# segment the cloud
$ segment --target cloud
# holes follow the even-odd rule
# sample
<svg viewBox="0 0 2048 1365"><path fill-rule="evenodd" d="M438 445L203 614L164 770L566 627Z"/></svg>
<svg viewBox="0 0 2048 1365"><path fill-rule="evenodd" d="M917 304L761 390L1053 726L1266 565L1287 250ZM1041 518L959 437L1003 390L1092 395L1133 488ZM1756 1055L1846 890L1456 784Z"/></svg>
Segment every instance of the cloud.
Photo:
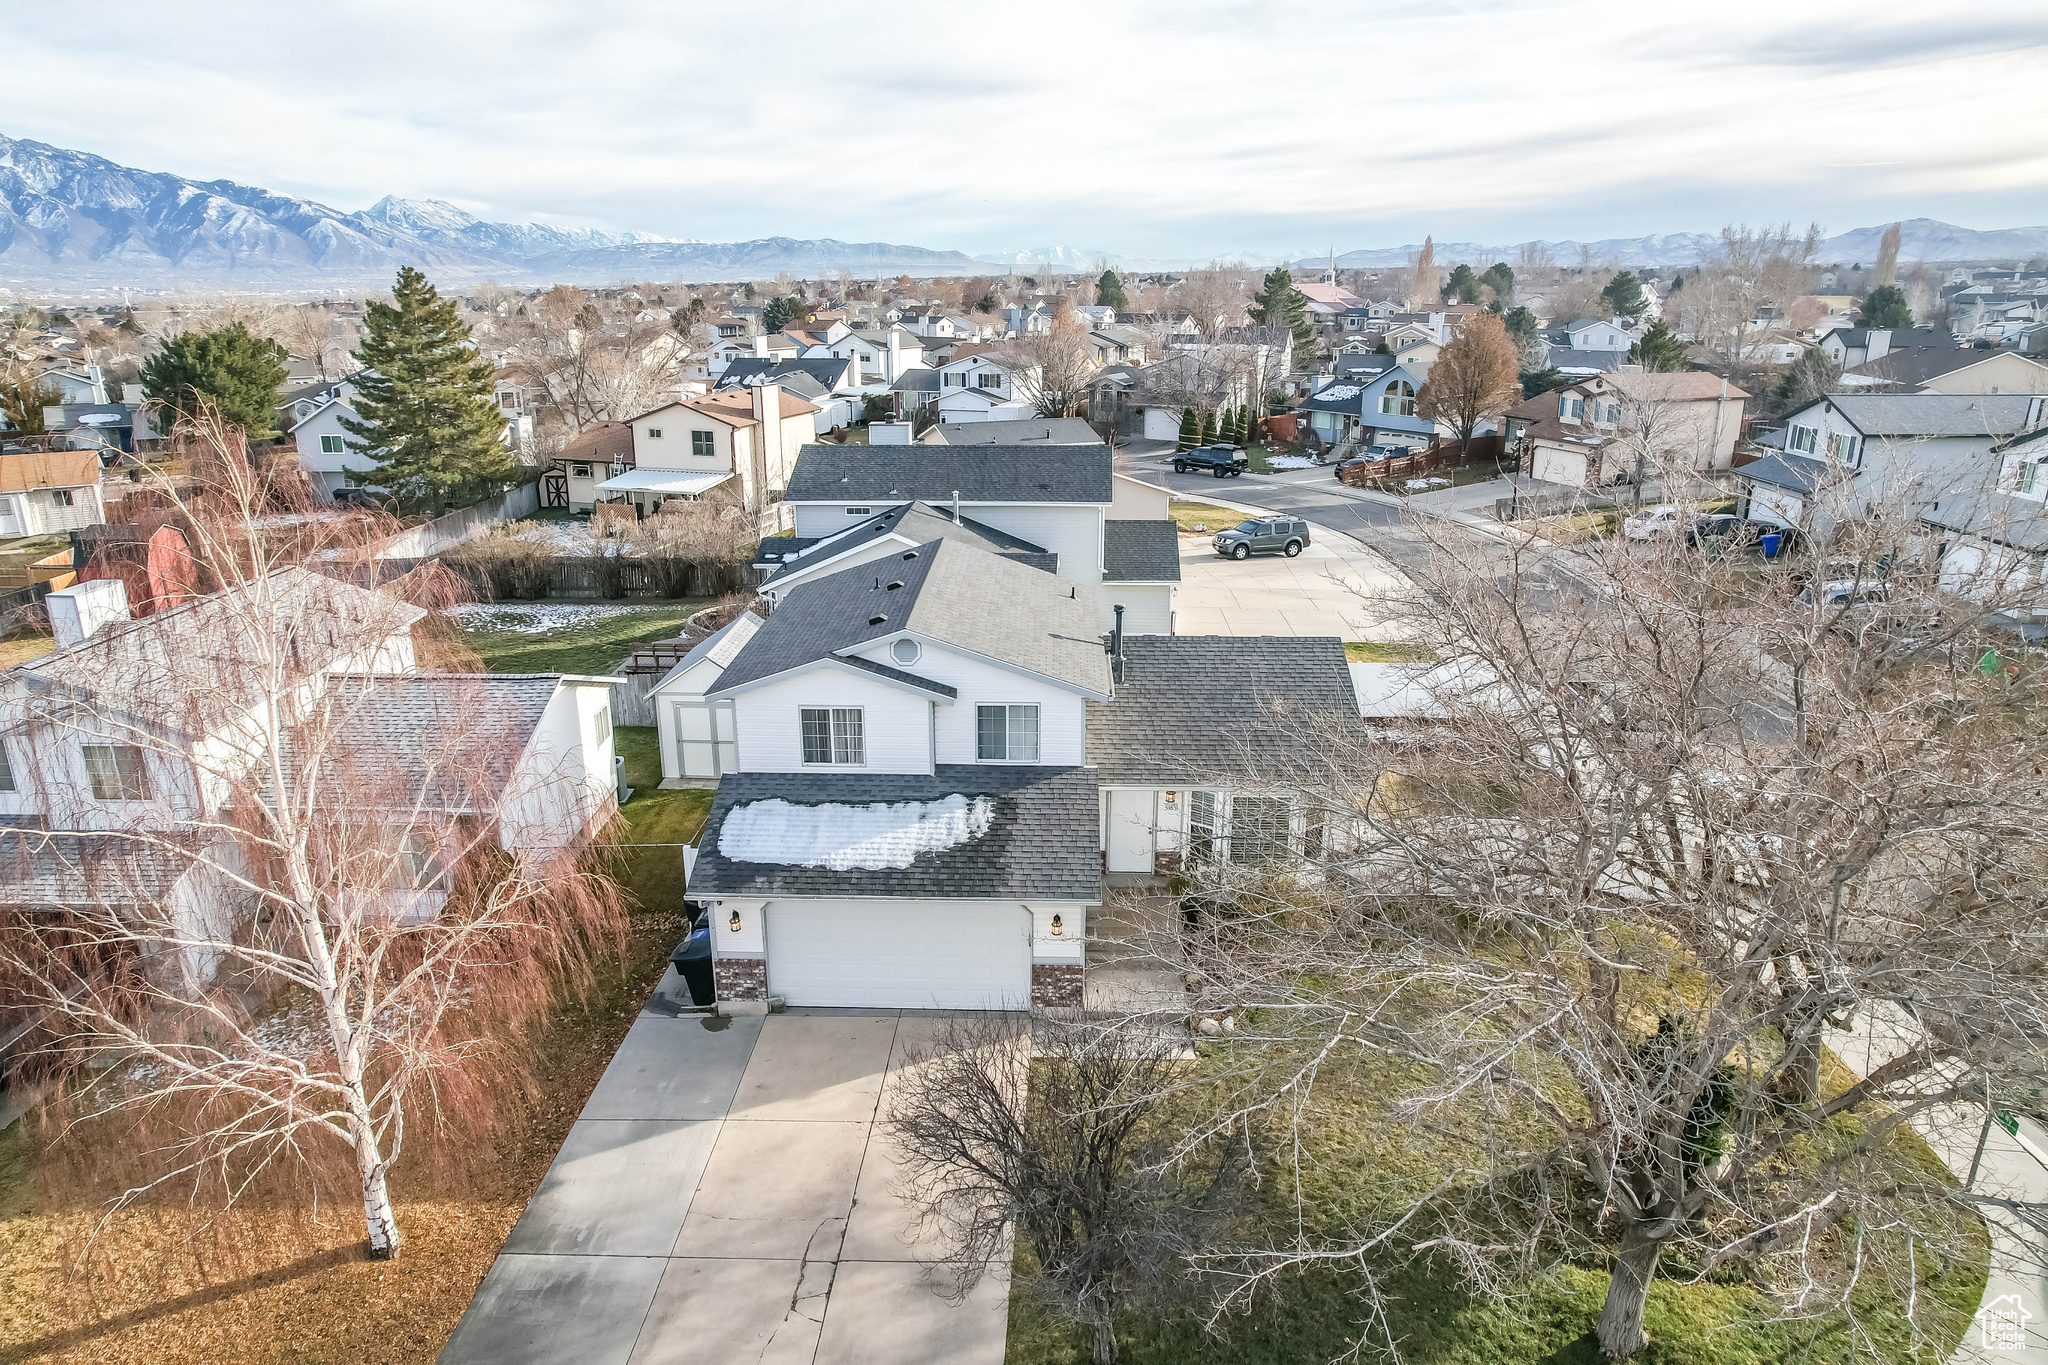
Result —
<svg viewBox="0 0 2048 1365"><path fill-rule="evenodd" d="M1843 226L1916 212L1941 218L1993 202L2029 221L2048 219L2048 173L2034 144L2048 111L2048 86L2036 74L2048 24L2036 4L1983 0L1962 18L1838 1L1727 0L1683 27L1624 0L1471 0L1397 7L1280 7L1233 0L1042 0L1030 10L901 0L885 12L792 0L774 12L625 0L580 11L532 0L365 0L347 11L226 0L200 9L118 0L100 6L96 59L119 66L127 98L16 102L6 131L200 179L227 178L357 209L387 194L456 201L485 217L599 226L721 241L785 234L989 250L1081 243L1130 255L1280 254L1334 237L1340 250L1422 238L1492 241L1714 229L1723 221L1826 217ZM49 6L11 18L9 50L22 70L65 70L76 61L74 20ZM1965 89L1997 92L1985 113L1958 112Z"/></svg>

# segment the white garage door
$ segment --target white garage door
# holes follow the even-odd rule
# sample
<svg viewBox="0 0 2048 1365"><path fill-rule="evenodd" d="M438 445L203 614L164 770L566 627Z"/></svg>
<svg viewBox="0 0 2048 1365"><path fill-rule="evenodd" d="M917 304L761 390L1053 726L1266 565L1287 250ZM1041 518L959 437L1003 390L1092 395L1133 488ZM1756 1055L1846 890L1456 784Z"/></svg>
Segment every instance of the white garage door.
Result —
<svg viewBox="0 0 2048 1365"><path fill-rule="evenodd" d="M1151 441L1177 441L1180 428L1180 414L1169 409L1154 407L1144 409L1143 426L1144 439Z"/></svg>
<svg viewBox="0 0 2048 1365"><path fill-rule="evenodd" d="M1566 451L1548 447L1538 447L1532 462L1532 474L1536 479L1583 488L1587 484L1586 455L1581 452Z"/></svg>
<svg viewBox="0 0 2048 1365"><path fill-rule="evenodd" d="M1765 486L1751 486L1748 515L1753 519L1793 527L1799 524L1803 510L1803 500L1797 493Z"/></svg>
<svg viewBox="0 0 2048 1365"><path fill-rule="evenodd" d="M766 921L769 990L792 1005L879 1008L1027 1008L1030 994L1030 915L1016 903L861 901L776 901L767 906Z"/></svg>

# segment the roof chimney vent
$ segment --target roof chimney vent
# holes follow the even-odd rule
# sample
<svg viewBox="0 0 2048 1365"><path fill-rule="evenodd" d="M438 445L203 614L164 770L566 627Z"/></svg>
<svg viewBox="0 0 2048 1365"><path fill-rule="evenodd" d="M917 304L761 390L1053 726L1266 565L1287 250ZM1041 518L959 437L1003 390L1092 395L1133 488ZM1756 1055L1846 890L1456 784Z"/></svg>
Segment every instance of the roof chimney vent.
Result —
<svg viewBox="0 0 2048 1365"><path fill-rule="evenodd" d="M1125 608L1123 604L1116 604L1113 609L1114 621L1110 648L1112 676L1112 682L1119 685L1124 682L1125 668L1125 658L1123 644L1124 630L1123 621Z"/></svg>
<svg viewBox="0 0 2048 1365"><path fill-rule="evenodd" d="M886 615L879 614L868 618L868 626L874 626L884 624L887 619Z"/></svg>

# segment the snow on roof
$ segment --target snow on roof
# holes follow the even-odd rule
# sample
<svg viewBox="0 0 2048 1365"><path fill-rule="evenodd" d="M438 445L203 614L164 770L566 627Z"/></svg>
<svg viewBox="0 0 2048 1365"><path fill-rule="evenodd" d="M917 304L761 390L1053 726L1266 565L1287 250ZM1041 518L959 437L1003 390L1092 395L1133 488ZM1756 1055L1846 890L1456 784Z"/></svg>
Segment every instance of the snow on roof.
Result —
<svg viewBox="0 0 2048 1365"><path fill-rule="evenodd" d="M732 861L824 868L835 871L909 868L918 854L938 853L986 835L993 818L994 804L989 796L968 797L957 793L935 800L891 803L799 805L777 798L739 804L727 815L719 834L719 852Z"/></svg>

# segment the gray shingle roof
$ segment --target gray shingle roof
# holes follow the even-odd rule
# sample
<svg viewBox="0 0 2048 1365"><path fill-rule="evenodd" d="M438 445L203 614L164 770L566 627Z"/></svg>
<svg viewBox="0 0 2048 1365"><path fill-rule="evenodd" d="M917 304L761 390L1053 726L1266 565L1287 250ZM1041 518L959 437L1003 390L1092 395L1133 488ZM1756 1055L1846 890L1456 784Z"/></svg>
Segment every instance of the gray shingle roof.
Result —
<svg viewBox="0 0 2048 1365"><path fill-rule="evenodd" d="M818 357L779 360L757 357L742 357L732 360L720 374L714 389L725 390L745 386L758 381L780 382L799 375L815 386L819 394L828 391L844 380L848 366L857 363L851 359ZM807 397L814 395L804 388L791 388Z"/></svg>
<svg viewBox="0 0 2048 1365"><path fill-rule="evenodd" d="M1890 352L1880 358L1849 368L1844 374L1874 379L1886 383L1913 386L1925 384L1930 380L1989 360L2006 352L1958 349L1954 347L1919 346Z"/></svg>
<svg viewBox="0 0 2048 1365"><path fill-rule="evenodd" d="M1084 418L1039 418L939 424L940 444L955 446L1018 445L1076 445L1101 444L1101 437Z"/></svg>
<svg viewBox="0 0 2048 1365"><path fill-rule="evenodd" d="M116 835L45 834L38 830L11 828L0 831L0 904L25 907L104 905L162 906L179 879L196 865L192 857ZM197 850L200 840L172 835L165 841Z"/></svg>
<svg viewBox="0 0 2048 1365"><path fill-rule="evenodd" d="M964 500L973 502L1109 504L1112 500L1112 455L1104 444L953 447L919 444L899 446L807 445L800 451L784 496L789 503L848 501L900 501L919 499L934 504L950 501L956 489Z"/></svg>
<svg viewBox="0 0 2048 1365"><path fill-rule="evenodd" d="M441 811L487 810L504 788L560 684L560 674L422 674L354 676L338 680L325 699L341 717L348 742L345 754L328 756L328 763L345 762L348 771L331 776L366 804L421 800ZM288 736L284 748L285 767L296 779L307 758ZM361 791L366 783L386 788L373 794Z"/></svg>
<svg viewBox="0 0 2048 1365"><path fill-rule="evenodd" d="M1773 454L1739 467L1737 471L1744 480L1806 494L1820 486L1829 478L1830 467L1826 462L1791 454ZM1856 477L1856 471L1837 467L1840 478Z"/></svg>
<svg viewBox="0 0 2048 1365"><path fill-rule="evenodd" d="M1108 668L1094 618L1095 600L1080 597L1075 584L962 541L934 540L898 555L862 564L796 586L727 669L718 686L724 692L907 631L1094 693L1108 694Z"/></svg>
<svg viewBox="0 0 2048 1365"><path fill-rule="evenodd" d="M2008 436L2023 428L2031 399L2027 394L1966 394L1914 393L1906 394L1835 394L1821 400L1835 407L1866 436Z"/></svg>
<svg viewBox="0 0 2048 1365"><path fill-rule="evenodd" d="M1361 724L1342 642L1332 637L1126 636L1126 674L1112 702L1088 704L1087 755L1103 784L1209 782L1254 769L1261 738L1271 734L1276 713L1285 712L1301 722L1327 721L1352 727Z"/></svg>
<svg viewBox="0 0 2048 1365"><path fill-rule="evenodd" d="M1177 524L1170 520L1107 520L1104 524L1103 572L1104 582L1179 582L1181 577Z"/></svg>
<svg viewBox="0 0 2048 1365"><path fill-rule="evenodd" d="M907 898L1047 898L1095 902L1101 892L1097 786L1091 771L1075 768L940 765L934 775L733 773L722 778L702 834L691 882L692 896L734 895ZM719 850L719 832L735 805L774 798L805 805L936 800L952 794L993 796L995 809L990 828L983 836L942 852L918 855L908 869L845 870L728 860Z"/></svg>
<svg viewBox="0 0 2048 1365"><path fill-rule="evenodd" d="M1057 572L1058 554L965 516L955 523L949 508L935 508L923 502L913 502L886 509L849 530L809 545L804 551L783 559L774 576L789 577L894 533L909 536L914 544L939 539L960 540L1050 572Z"/></svg>

